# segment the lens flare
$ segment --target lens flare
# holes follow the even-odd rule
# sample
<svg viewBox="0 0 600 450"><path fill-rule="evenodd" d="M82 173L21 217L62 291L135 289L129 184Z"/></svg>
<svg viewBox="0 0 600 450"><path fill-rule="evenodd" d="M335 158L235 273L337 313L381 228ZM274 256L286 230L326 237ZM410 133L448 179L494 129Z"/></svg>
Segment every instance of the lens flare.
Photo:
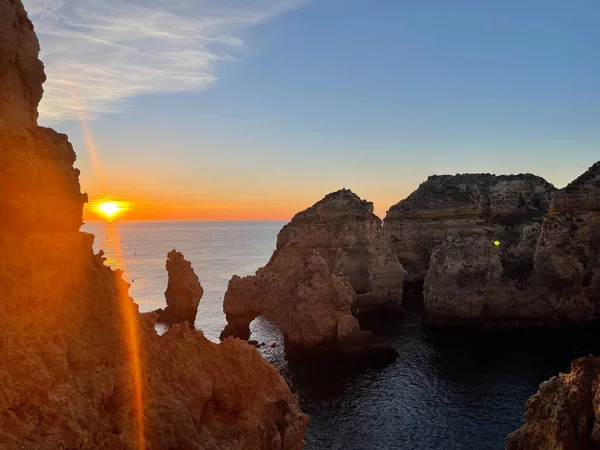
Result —
<svg viewBox="0 0 600 450"><path fill-rule="evenodd" d="M495 240L494 243L495 246L500 246L501 243L499 242L501 241Z"/></svg>

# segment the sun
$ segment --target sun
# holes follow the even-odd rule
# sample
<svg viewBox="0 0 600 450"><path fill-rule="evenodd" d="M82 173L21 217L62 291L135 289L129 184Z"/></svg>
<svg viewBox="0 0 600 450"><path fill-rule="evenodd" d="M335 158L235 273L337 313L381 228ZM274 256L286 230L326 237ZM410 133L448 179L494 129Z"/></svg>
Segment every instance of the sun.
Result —
<svg viewBox="0 0 600 450"><path fill-rule="evenodd" d="M107 202L102 202L97 205L96 209L109 220L113 219L119 212L123 211L123 207L121 206L119 202L111 201L105 201Z"/></svg>

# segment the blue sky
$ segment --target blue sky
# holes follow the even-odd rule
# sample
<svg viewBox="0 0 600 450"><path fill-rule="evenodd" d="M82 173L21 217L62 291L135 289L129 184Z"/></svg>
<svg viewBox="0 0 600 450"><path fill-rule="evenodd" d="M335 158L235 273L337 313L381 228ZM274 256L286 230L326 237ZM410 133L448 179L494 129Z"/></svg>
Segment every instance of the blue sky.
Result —
<svg viewBox="0 0 600 450"><path fill-rule="evenodd" d="M380 215L432 173L482 172L501 173L533 172L561 188L600 158L600 26L600 3L596 0L465 1L317 0L312 2L263 0L144 2L109 2L100 7L89 0L73 3L56 0L24 0L38 31L49 78L61 80L81 74L75 94L72 82L50 88L41 108L41 122L69 134L79 156L83 188L93 194L143 195L189 203L201 219L206 204L224 204L244 218L249 211L264 211L265 218L286 218L343 185L374 202ZM94 137L105 181L101 184L91 163L81 131L82 116Z"/></svg>

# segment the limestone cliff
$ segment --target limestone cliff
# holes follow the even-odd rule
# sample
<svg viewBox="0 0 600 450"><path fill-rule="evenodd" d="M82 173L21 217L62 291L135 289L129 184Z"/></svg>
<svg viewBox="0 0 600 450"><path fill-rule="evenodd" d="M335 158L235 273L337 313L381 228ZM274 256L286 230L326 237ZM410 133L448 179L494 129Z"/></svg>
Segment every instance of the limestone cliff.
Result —
<svg viewBox="0 0 600 450"><path fill-rule="evenodd" d="M158 310L158 321L169 325L186 322L193 328L195 321L199 304L204 292L199 280L192 267L190 262L184 259L183 254L174 250L168 253L168 258L166 262L166 267L168 274L168 285L165 294L167 306L164 310Z"/></svg>
<svg viewBox="0 0 600 450"><path fill-rule="evenodd" d="M517 431L509 435L506 440L506 450L583 450L600 448L600 412L598 408L598 398L600 398L600 358L588 357L573 361L571 365L572 371L568 374L561 374L541 384L539 391L527 401L525 415L525 425Z"/></svg>
<svg viewBox="0 0 600 450"><path fill-rule="evenodd" d="M551 305L554 310L562 310L567 319L586 322L600 316L600 160L566 187L557 192L548 213L544 219L541 233L535 250L534 261L533 285L540 293L540 299Z"/></svg>
<svg viewBox="0 0 600 450"><path fill-rule="evenodd" d="M446 241L447 237L461 234L467 236L487 236L491 242L500 241L500 258L503 269L503 276L516 282L527 282L533 267L533 256L539 228L555 188L540 177L528 174L520 175L499 176L487 174L461 174L457 175L431 176L411 195L390 208L384 220L384 227L390 234L395 251L401 263L408 273L405 282L406 299L413 301L420 296L431 256L437 246Z"/></svg>
<svg viewBox="0 0 600 450"><path fill-rule="evenodd" d="M74 153L65 136L36 125L37 105L42 95L43 68L37 58L38 42L20 0L0 0L0 255L0 436L0 448L39 449L73 448L84 449L184 448L209 449L269 448L300 449L308 418L299 411L298 403L276 370L265 362L256 351L244 342L227 341L217 346L189 327L175 326L159 338L154 331L154 315L140 316L120 272L107 268L101 256L92 254L92 235L79 232L85 195L80 193Z"/></svg>
<svg viewBox="0 0 600 450"><path fill-rule="evenodd" d="M295 215L291 221L280 232L277 239L277 247L270 261L263 270L278 274L283 274L299 266L300 262L317 250L325 259L332 273L347 275L357 295L356 308L362 311L380 308L401 309L402 287L405 272L391 248L381 221L373 212L373 204L360 198L350 190L343 189L327 195L313 206Z"/></svg>
<svg viewBox="0 0 600 450"><path fill-rule="evenodd" d="M355 300L356 295L348 276L331 274L327 263L319 253L315 252L305 259L296 267L282 274L276 274L261 270L255 275L242 278L235 276L231 279L224 300L224 308L228 323L221 337L233 336L247 340L250 335L249 323L260 315L277 324L283 333L287 358L301 357L314 358L334 358L341 357L356 360L393 361L397 355L395 350L385 342L372 336L370 332L361 331L357 319L351 315L351 306Z"/></svg>
<svg viewBox="0 0 600 450"><path fill-rule="evenodd" d="M424 290L425 323L439 325L474 324L488 326L574 326L588 323L597 318L600 298L600 164L597 163L575 181L556 193L542 226L535 223L518 224L521 235L513 241L495 241L501 232L488 227L461 230L436 247L430 259Z"/></svg>

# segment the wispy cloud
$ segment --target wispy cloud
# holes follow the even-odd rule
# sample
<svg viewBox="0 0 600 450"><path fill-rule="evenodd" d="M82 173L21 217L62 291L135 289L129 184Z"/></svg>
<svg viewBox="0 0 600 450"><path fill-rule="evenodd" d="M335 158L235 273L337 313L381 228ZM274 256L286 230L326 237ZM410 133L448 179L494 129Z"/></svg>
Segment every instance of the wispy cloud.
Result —
<svg viewBox="0 0 600 450"><path fill-rule="evenodd" d="M244 45L242 38L243 31L271 20L286 12L303 6L308 0L24 0L41 43L41 58L45 64L48 80L44 86L44 97L40 106L40 115L47 120L60 120L80 117L96 118L103 114L121 111L131 97L158 92L197 91L208 88L216 79L214 67L216 62L233 59Z"/></svg>

